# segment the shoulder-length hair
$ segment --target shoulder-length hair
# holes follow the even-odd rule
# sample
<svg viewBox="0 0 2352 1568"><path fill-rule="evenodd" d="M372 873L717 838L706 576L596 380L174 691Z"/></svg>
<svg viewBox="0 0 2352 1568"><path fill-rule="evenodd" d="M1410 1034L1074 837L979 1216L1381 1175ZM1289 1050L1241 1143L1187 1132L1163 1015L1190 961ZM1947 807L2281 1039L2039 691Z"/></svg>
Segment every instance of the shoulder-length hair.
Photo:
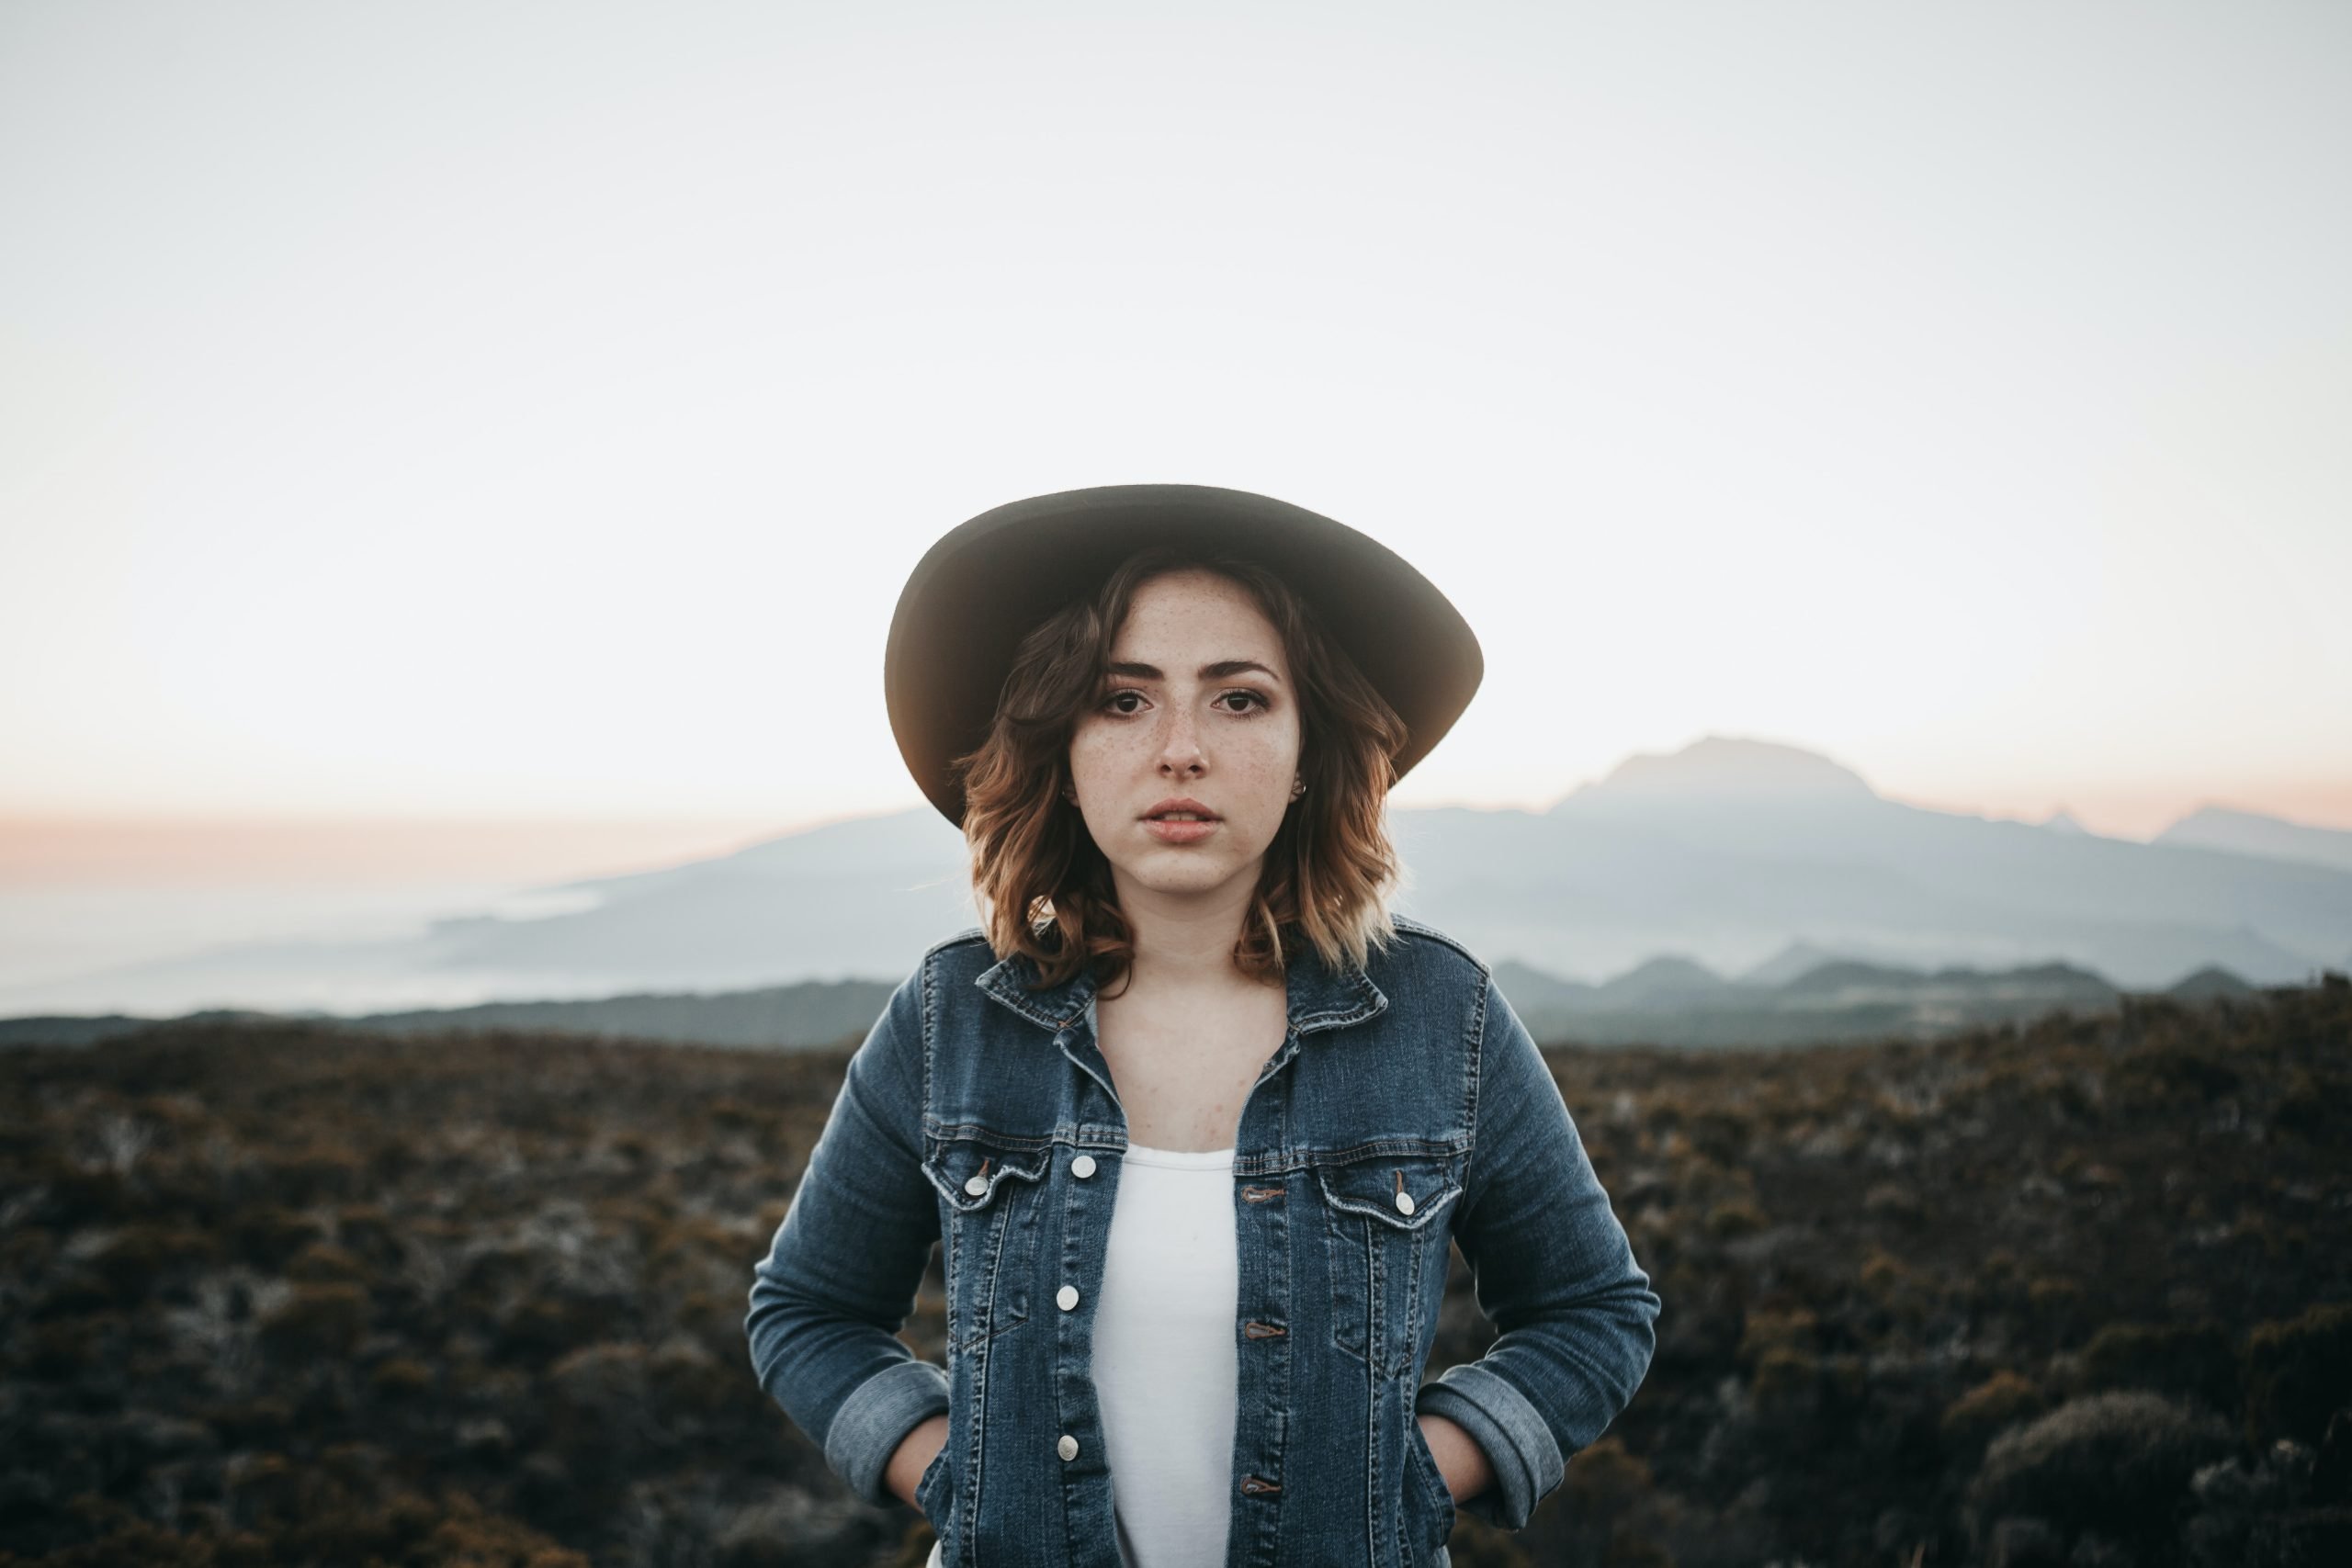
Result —
<svg viewBox="0 0 2352 1568"><path fill-rule="evenodd" d="M1403 883L1405 871L1387 833L1383 813L1407 730L1402 719L1319 624L1310 606L1274 574L1253 560L1173 545L1153 545L1125 559L1091 595L1069 604L1035 626L1019 644L985 741L950 764L962 780L976 899L996 956L1028 955L1050 988L1091 964L1099 986L1117 985L1133 968L1133 932L1118 906L1110 867L1064 787L1070 785L1069 748L1077 721L1107 696L1107 665L1136 591L1151 579L1190 568L1213 570L1248 591L1280 636L1300 710L1302 795L1292 803L1269 849L1232 957L1247 976L1279 975L1306 944L1335 969L1344 956L1358 965L1396 936L1385 902Z"/></svg>

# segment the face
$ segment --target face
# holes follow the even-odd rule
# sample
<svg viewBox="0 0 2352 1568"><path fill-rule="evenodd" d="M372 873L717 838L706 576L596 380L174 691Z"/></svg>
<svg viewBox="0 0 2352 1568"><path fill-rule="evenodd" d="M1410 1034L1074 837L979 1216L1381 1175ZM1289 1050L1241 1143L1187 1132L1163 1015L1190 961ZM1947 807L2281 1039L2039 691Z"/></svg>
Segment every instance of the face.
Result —
<svg viewBox="0 0 2352 1568"><path fill-rule="evenodd" d="M1109 862L1123 905L1140 896L1212 899L1254 889L1265 852L1285 818L1299 768L1301 734L1297 703L1278 633L1246 590L1216 573L1188 569L1142 584L1114 640L1102 703L1078 720L1069 755L1080 808L1095 842ZM1214 820L1194 824L1156 824L1147 818L1177 796L1195 801Z"/></svg>

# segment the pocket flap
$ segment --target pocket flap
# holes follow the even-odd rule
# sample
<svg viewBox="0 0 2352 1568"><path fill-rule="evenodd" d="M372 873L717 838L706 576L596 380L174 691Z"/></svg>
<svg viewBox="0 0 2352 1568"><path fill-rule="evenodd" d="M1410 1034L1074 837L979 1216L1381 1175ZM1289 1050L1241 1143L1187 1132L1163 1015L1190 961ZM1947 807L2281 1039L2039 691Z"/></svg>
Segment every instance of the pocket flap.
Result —
<svg viewBox="0 0 2352 1568"><path fill-rule="evenodd" d="M929 1179L956 1211L969 1213L989 1208L1011 1181L1035 1182L1044 1177L1051 1152L1049 1147L1024 1148L1001 1140L980 1137L931 1137L927 1139L929 1153L922 1167Z"/></svg>
<svg viewBox="0 0 2352 1568"><path fill-rule="evenodd" d="M1422 1155L1373 1156L1345 1164L1317 1167L1316 1175L1326 1202L1335 1209L1373 1218L1401 1230L1414 1230L1427 1224L1462 1192L1452 1158Z"/></svg>

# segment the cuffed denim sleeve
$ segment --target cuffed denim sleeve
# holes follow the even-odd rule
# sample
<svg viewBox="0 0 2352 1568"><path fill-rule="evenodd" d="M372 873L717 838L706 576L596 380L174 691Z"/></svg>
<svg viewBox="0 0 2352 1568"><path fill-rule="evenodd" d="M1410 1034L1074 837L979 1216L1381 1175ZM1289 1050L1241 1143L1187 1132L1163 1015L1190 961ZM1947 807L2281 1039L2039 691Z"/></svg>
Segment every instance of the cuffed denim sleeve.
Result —
<svg viewBox="0 0 2352 1568"><path fill-rule="evenodd" d="M918 1359L895 1337L910 1314L938 1228L935 1191L922 1168L926 958L924 967L899 986L848 1065L842 1084L766 1258L755 1267L745 1325L752 1366L761 1384L823 1452L827 1462L858 1497L881 1506L897 1501L884 1483L888 1461L913 1426L950 1406L946 1373L939 1365Z"/></svg>
<svg viewBox="0 0 2352 1568"><path fill-rule="evenodd" d="M1477 1078L1475 1144L1453 1235L1474 1275L1476 1300L1499 1334L1477 1362L1453 1367L1418 1391L1416 1411L1455 1420L1480 1444L1495 1474L1495 1484L1457 1504L1461 1510L1503 1529L1522 1529L1539 1503L1562 1482L1569 1457L1597 1438L1629 1402L1648 1371L1660 1304L1600 1182L1555 1080L1523 1024L1489 977L1486 987Z"/></svg>

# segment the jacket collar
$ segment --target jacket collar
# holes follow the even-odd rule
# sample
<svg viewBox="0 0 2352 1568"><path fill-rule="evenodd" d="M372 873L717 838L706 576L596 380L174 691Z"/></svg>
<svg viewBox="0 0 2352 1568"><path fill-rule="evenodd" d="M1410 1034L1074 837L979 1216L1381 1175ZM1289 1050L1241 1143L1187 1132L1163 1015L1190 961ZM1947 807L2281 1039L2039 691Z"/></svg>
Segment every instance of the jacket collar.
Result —
<svg viewBox="0 0 2352 1568"><path fill-rule="evenodd" d="M1361 966L1343 956L1337 969L1326 964L1310 945L1294 958L1285 974L1288 1021L1292 1032L1300 1035L1362 1022L1386 1010L1388 1000ZM974 983L993 999L1036 1025L1063 1033L1086 1021L1091 1032L1096 984L1086 969L1056 987L1030 990L1040 973L1027 955L1016 953L980 973Z"/></svg>

